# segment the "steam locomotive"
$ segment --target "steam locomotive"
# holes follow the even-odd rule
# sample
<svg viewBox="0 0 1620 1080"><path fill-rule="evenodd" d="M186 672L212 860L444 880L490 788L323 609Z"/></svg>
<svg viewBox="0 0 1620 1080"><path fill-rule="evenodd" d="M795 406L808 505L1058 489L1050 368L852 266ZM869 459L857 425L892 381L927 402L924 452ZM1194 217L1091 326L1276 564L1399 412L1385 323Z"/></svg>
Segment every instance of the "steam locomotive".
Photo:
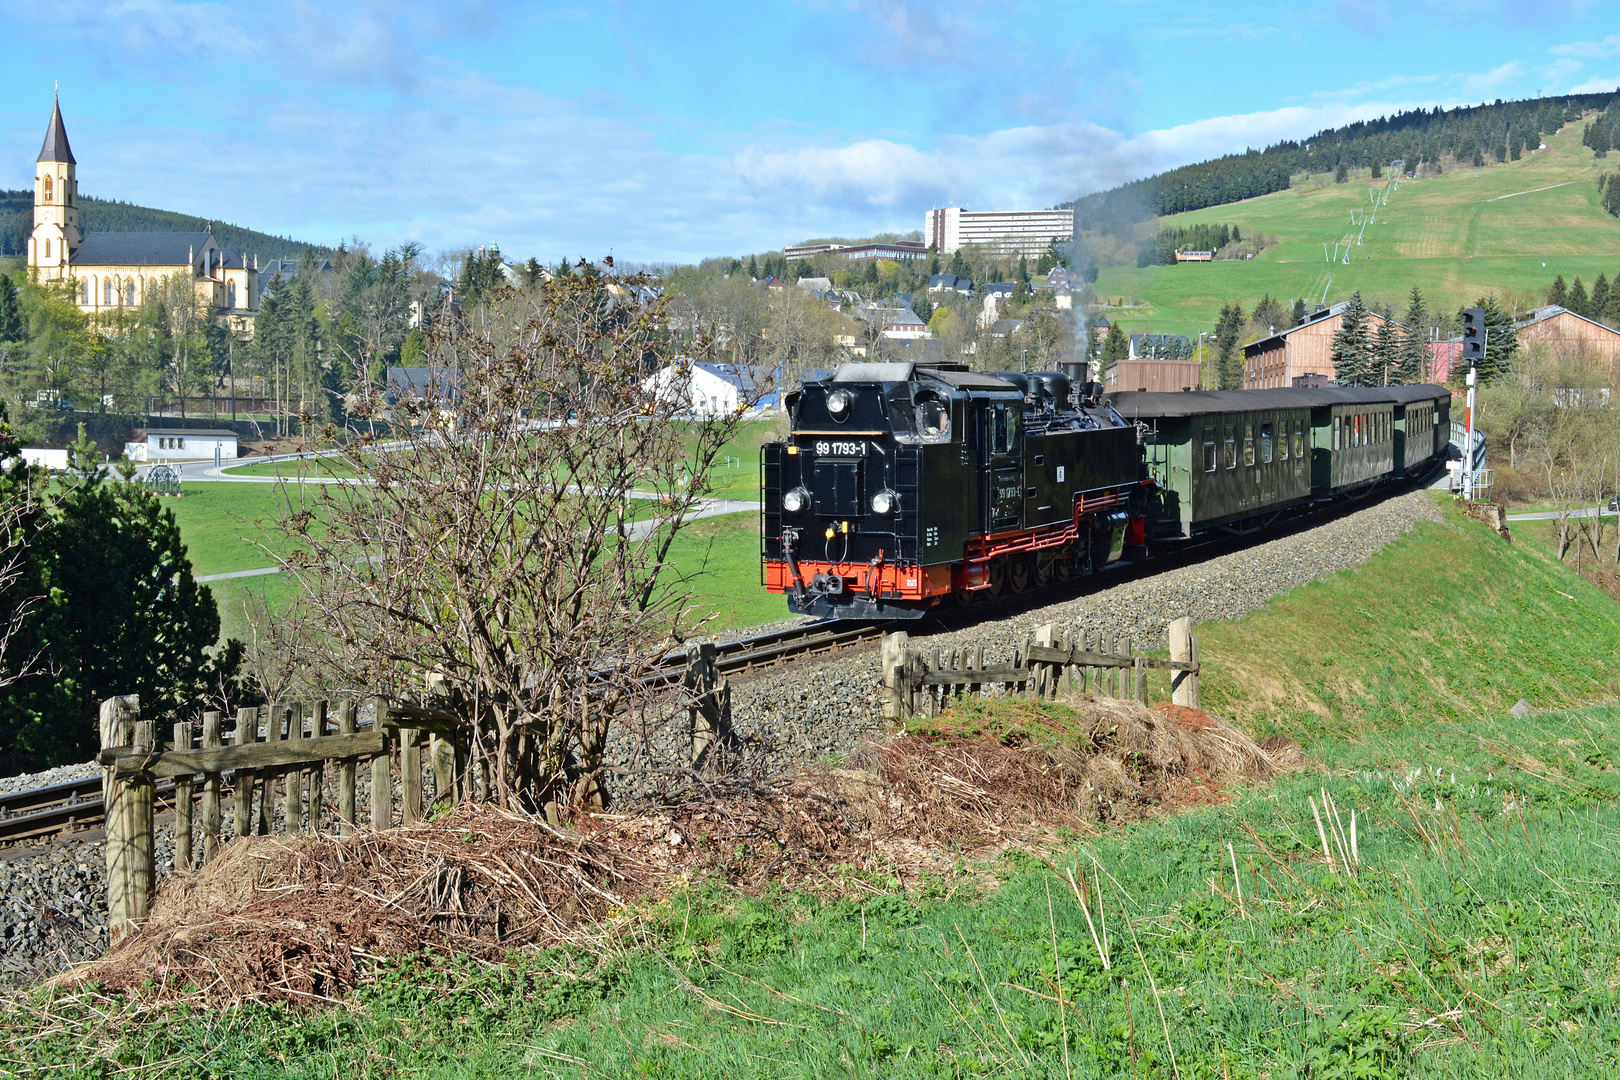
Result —
<svg viewBox="0 0 1620 1080"><path fill-rule="evenodd" d="M1449 392L1438 386L1103 394L1098 383L1076 381L1083 364L1064 372L974 372L957 363L846 363L829 379L811 382L786 397L792 435L762 448L762 576L767 590L785 594L791 611L823 617L909 620L938 606L1021 592L1214 533L1254 531L1291 510L1363 494L1377 484L1431 470L1444 458L1449 440Z"/></svg>

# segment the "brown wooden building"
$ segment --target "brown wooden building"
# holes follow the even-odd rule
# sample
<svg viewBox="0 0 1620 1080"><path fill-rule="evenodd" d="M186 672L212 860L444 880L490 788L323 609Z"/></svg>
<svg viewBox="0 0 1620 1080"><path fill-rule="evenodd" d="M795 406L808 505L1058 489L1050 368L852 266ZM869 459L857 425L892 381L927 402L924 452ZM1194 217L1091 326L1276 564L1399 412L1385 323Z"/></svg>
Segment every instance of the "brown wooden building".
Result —
<svg viewBox="0 0 1620 1080"><path fill-rule="evenodd" d="M1105 391L1109 393L1124 391L1177 392L1200 389L1200 364L1197 360L1127 359L1118 362L1107 370L1104 375Z"/></svg>
<svg viewBox="0 0 1620 1080"><path fill-rule="evenodd" d="M1616 376L1617 363L1620 359L1620 332L1559 306L1548 306L1535 311L1528 322L1518 325L1516 333L1521 348L1534 343L1544 343L1555 355L1568 356L1584 354L1603 363L1611 380Z"/></svg>
<svg viewBox="0 0 1620 1080"><path fill-rule="evenodd" d="M1333 337L1341 328L1346 301L1310 314L1300 325L1244 346L1244 389L1285 388L1296 386L1295 380L1305 376L1335 377L1331 355ZM1375 331L1384 321L1382 316L1369 310L1367 314L1370 331Z"/></svg>

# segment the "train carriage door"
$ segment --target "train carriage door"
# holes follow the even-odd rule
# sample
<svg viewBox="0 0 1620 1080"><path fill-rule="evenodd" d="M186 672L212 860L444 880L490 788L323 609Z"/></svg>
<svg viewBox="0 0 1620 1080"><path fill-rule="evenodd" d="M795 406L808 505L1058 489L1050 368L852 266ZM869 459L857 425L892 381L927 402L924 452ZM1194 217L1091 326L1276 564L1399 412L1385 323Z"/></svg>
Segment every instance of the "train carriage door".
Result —
<svg viewBox="0 0 1620 1080"><path fill-rule="evenodd" d="M1010 402L987 402L981 406L980 448L982 472L987 490L984 502L986 518L984 532L993 533L1021 527L1024 494L1021 435L1022 410L1018 404Z"/></svg>

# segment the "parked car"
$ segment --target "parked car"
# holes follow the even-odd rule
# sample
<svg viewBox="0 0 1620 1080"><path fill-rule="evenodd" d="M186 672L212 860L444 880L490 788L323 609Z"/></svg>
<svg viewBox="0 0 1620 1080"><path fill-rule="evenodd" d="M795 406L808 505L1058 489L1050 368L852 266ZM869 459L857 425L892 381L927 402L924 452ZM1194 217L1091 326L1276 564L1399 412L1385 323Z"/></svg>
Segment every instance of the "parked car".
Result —
<svg viewBox="0 0 1620 1080"><path fill-rule="evenodd" d="M1611 512L1620 513L1620 496L1615 496L1609 501L1607 509Z"/></svg>

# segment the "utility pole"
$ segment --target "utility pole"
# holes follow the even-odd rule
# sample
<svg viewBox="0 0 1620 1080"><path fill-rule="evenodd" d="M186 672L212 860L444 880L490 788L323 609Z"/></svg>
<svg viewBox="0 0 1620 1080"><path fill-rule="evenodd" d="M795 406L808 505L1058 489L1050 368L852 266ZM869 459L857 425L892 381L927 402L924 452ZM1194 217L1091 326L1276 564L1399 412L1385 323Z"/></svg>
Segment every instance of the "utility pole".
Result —
<svg viewBox="0 0 1620 1080"><path fill-rule="evenodd" d="M1474 500L1474 417L1476 398L1477 370L1479 362L1484 358L1489 334L1484 321L1484 310L1480 308L1469 308L1464 311L1464 330L1463 355L1469 362L1469 370L1467 378L1467 400L1465 418L1465 441L1462 474L1464 486L1464 499L1470 502Z"/></svg>

